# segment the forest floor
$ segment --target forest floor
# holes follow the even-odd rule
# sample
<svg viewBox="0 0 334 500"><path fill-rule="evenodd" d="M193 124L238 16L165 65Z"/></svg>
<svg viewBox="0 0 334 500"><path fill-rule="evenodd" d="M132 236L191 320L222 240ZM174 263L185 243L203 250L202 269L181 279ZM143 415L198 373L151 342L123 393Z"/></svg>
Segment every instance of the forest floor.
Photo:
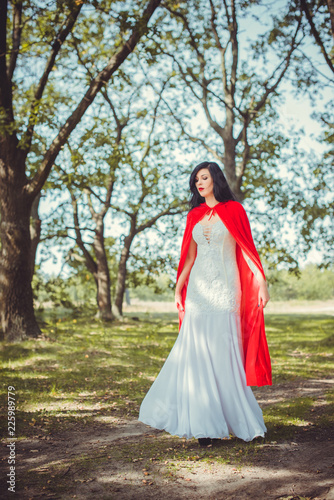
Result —
<svg viewBox="0 0 334 500"><path fill-rule="evenodd" d="M263 411L268 431L265 437L246 443L236 438L218 440L208 447L200 447L195 439L181 439L149 427L137 421L139 405L175 340L177 333L177 320L174 315L157 313L135 319L129 317L123 322L108 328L89 318L53 318L49 324L45 321L44 336L15 345L4 344L1 349L3 382L16 388L17 404L15 454L16 497L22 499L183 499L334 500L334 438L333 319L330 315L307 314L267 314L266 325L273 366L273 386L252 388ZM0 498L15 498L7 489L8 460L10 439L6 438L6 393L1 402L2 434L5 438L1 447Z"/></svg>

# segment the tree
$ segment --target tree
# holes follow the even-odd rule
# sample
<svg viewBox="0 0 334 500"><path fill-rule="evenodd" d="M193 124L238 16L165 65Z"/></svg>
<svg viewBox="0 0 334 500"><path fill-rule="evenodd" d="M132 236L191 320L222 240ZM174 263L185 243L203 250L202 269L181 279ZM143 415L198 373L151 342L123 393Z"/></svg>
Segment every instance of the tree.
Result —
<svg viewBox="0 0 334 500"><path fill-rule="evenodd" d="M292 84L297 93L308 87L319 92L328 83L321 81L314 60L305 65L305 52L310 40L307 22L297 0L287 2L272 12L272 6L260 0L243 2L210 0L192 0L176 4L166 1L162 4L168 13L150 34L150 39L156 42L156 50L161 59L161 75L165 69L174 72L173 87L165 98L165 102L180 131L182 137L188 139L189 147L195 144L211 159L223 165L227 179L235 194L259 224L259 247L262 256L267 256L273 266L283 261L293 268L298 269L296 245L287 242L284 234L294 228L305 244L297 247L305 253L310 247L312 238L316 233L317 219L321 220L328 207L325 192L318 183L311 165L306 176L298 160L304 160L301 155L294 157L298 135L303 134L280 126L280 108L284 102L284 83ZM255 19L258 31L248 29ZM294 217L298 210L302 210L301 218ZM317 196L313 195L317 186Z"/></svg>
<svg viewBox="0 0 334 500"><path fill-rule="evenodd" d="M26 5L19 0L8 6L7 0L0 0L0 98L1 122L0 183L1 243L0 268L1 292L1 322L5 337L9 340L19 340L28 336L36 336L41 332L34 316L31 282L31 241L29 225L32 204L41 191L60 151L101 89L118 69L133 50L147 29L149 21L160 3L160 0L149 0L142 14L135 10L129 24L124 23L112 48L108 63L96 75L89 83L87 91L63 124L58 128L58 132L45 152L35 172L27 172L28 155L31 151L40 109L51 73L69 34L73 29L84 6L84 1L75 1L59 2L55 8L41 10L36 2ZM40 44L40 52L46 51L48 46L47 57L42 74L38 82L30 90L30 100L24 104L30 107L27 123L20 123L15 113L14 100L19 106L21 96L15 76L19 56L26 56L23 50L22 39L32 20L36 21L34 27L47 26L49 30L44 40ZM12 43L9 42L9 29L12 33ZM13 18L11 25L9 19L10 12Z"/></svg>
<svg viewBox="0 0 334 500"><path fill-rule="evenodd" d="M112 311L111 286L107 252L105 245L105 218L109 210L114 186L117 176L117 170L120 166L122 133L130 118L129 115L120 119L108 95L107 89L103 89L103 95L113 111L115 126L114 131L104 119L98 126L95 122L91 130L86 130L81 138L75 153L68 142L71 159L67 164L74 166L72 173L60 168L61 174L58 184L65 184L70 194L73 213L74 231L74 238L77 246L83 255L87 270L94 276L97 292L98 316L104 320L111 321L114 317ZM87 232L88 228L83 229L79 214L78 202L83 196L89 209L90 220L85 219L85 224L89 226L89 230L93 235L93 241L89 244L85 243L83 234ZM90 150L93 151L94 161L96 168L95 173L91 171L91 159ZM70 228L65 226L61 232L62 236L70 237ZM96 160L101 149L101 161ZM89 250L91 246L94 254ZM107 156L105 150L109 150ZM95 208L98 202L99 207ZM102 167L106 164L106 169Z"/></svg>
<svg viewBox="0 0 334 500"><path fill-rule="evenodd" d="M309 249L311 240L314 248L322 252L322 261L318 267L329 267L332 262L333 235L330 229L332 212L333 194L333 177L332 172L333 154L333 106L331 95L333 87L334 61L333 43L334 31L334 2L330 0L317 0L313 1L299 0L299 7L305 19L304 32L308 39L314 42L321 53L322 57L318 59L317 52L306 50L301 50L301 64L306 67L307 71L305 75L301 73L298 77L296 88L296 94L308 95L315 110L311 117L317 120L322 131L317 137L318 142L322 145L322 155L316 154L312 151L304 154L304 158L299 155L302 163L307 164L313 175L304 180L304 185L313 190L310 202L306 206L302 195L293 208L296 216L304 218L302 232L304 241ZM330 96L329 101L322 112L318 109L317 100L313 98L319 93L325 93L329 89ZM307 228L314 227L312 234ZM307 77L313 73L312 78ZM326 65L320 63L324 61Z"/></svg>
<svg viewBox="0 0 334 500"><path fill-rule="evenodd" d="M139 195L124 205L128 208L112 207L116 210L123 213L127 218L129 222L129 229L123 240L123 245L119 261L115 297L115 312L117 316L122 316L123 312L122 308L127 275L127 265L132 245L136 236L150 228L154 227L158 220L167 216L173 216L183 212L186 205L186 201L181 202L178 198L168 200L168 194L165 199L161 181L162 175L156 167L137 168L133 166L135 172L138 176L140 182ZM169 175L164 172L163 180L168 180ZM164 263L164 259L161 255L160 260L160 266ZM148 204L150 210L146 209Z"/></svg>
<svg viewBox="0 0 334 500"><path fill-rule="evenodd" d="M77 249L70 250L71 259L77 255L77 250L82 255L88 271L93 274L97 287L98 308L100 316L105 319L112 319L109 272L104 234L104 220L110 206L113 210L112 220L124 219L122 225L126 226L121 244L117 246L120 254L115 287L114 309L116 316L121 316L126 280L128 274L127 267L129 256L136 260L136 254L132 250L134 238L156 226L159 220L182 212L186 206L180 199L177 185L170 190L169 185L176 171L173 155L164 144L170 142L164 127L162 133L154 130L162 126L159 119L164 113L160 109L165 82L157 95L143 100L133 98L134 94L141 93L146 94L151 85L137 84L135 92L132 85L123 86L121 94L113 88L103 90L103 96L114 117L114 128L111 124L109 118L105 119L105 111L102 105L92 127L86 130L81 138L76 137L75 146L68 144L70 155L63 154L63 162L66 166L66 170L58 165L54 172L53 181L54 189L63 190L64 184L70 193L73 212L74 225L68 221L68 205L61 199L60 210L54 210L54 219L48 222L48 229L42 238L69 238L75 240ZM152 261L145 260L145 282L156 267L162 268L166 258L162 255ZM139 282L136 264L131 274L131 282ZM59 178L55 175L55 171L59 171ZM138 81L139 68L136 72Z"/></svg>
<svg viewBox="0 0 334 500"><path fill-rule="evenodd" d="M123 202L113 203L112 208L126 216L129 224L129 229L123 240L119 262L114 305L116 315L121 317L127 274L127 265L134 239L143 232L155 226L160 219L182 213L186 206L186 202L180 198L175 188L170 194L166 186L171 178L175 177L175 168L173 162L170 162L171 154L169 154L169 160L165 161L162 149L164 143L169 141L162 138L162 134L155 134L158 114L162 112L158 109L163 99L163 94L166 83L164 81L158 94L158 98L153 110L151 119L146 107L144 116L147 112L148 119L147 134L140 134L137 140L128 149L127 159L128 167L122 171L121 181L123 186L127 186L129 194ZM132 125L133 132L137 126Z"/></svg>
<svg viewBox="0 0 334 500"><path fill-rule="evenodd" d="M189 130L181 116L185 107L174 106L169 107L183 132L191 141L200 143L218 162L223 164L231 188L240 200L244 200L243 183L251 157L252 126L262 119L266 119L265 111L269 104L271 96L275 96L279 86L286 75L292 61L293 55L300 42L301 35L301 14L290 9L283 19L276 20L272 29L261 38L262 46L254 44L253 53L253 61L257 59L257 65L240 60L239 17L245 16L253 2L243 2L241 6L233 0L221 2L210 0L195 0L177 5L167 2L163 4L168 11L172 20L177 23L162 47L160 52L171 59L188 107L197 102L201 108L211 131L203 135L202 130L197 135ZM272 51L275 64L266 69L260 60L260 53ZM218 109L221 118L216 120ZM218 140L209 139L212 135Z"/></svg>
<svg viewBox="0 0 334 500"><path fill-rule="evenodd" d="M112 193L114 181L112 180L108 184L107 194L101 209L95 212L90 193L87 193L88 203L92 218L95 224L93 246L95 256L95 260L88 250L82 238L78 213L78 208L77 199L72 191L71 192L76 238L76 243L84 255L87 268L93 274L97 289L97 303L100 317L105 320L112 320L113 318L111 307L110 286L110 278L104 235L104 219L109 207L110 200Z"/></svg>

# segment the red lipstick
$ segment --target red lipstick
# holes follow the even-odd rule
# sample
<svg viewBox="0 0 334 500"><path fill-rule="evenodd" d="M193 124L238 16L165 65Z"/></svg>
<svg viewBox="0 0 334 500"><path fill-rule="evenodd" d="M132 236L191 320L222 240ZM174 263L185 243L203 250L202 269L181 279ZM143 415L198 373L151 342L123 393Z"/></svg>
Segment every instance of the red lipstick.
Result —
<svg viewBox="0 0 334 500"><path fill-rule="evenodd" d="M199 191L201 191L205 188L199 188Z"/></svg>

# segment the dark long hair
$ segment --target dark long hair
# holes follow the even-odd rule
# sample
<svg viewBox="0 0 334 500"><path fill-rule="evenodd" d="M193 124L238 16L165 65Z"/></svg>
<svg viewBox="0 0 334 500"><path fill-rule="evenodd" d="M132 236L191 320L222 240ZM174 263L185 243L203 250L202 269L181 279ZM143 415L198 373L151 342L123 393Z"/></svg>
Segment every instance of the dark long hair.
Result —
<svg viewBox="0 0 334 500"><path fill-rule="evenodd" d="M223 173L221 169L216 162L206 162L201 163L195 167L191 174L189 184L192 195L189 203L191 209L205 202L205 198L200 195L197 188L195 184L195 179L197 174L201 169L206 168L209 170L213 180L213 192L215 199L219 202L225 202L231 200L238 201L237 199L231 190Z"/></svg>

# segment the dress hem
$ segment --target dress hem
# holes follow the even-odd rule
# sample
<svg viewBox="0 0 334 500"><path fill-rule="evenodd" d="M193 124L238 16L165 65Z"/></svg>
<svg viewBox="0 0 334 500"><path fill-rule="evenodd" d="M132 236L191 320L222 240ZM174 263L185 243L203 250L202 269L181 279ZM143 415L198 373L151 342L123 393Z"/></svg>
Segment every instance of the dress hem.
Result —
<svg viewBox="0 0 334 500"><path fill-rule="evenodd" d="M173 436L179 437L180 438L184 438L189 440L193 438L197 439L201 438L220 439L230 439L236 437L246 442L249 442L258 437L264 438L266 431L257 433L252 437L245 438L238 436L231 431L228 435L218 436L219 435L211 436L207 436L202 433L195 435L191 435L176 433L170 430L166 427L161 427L153 425L147 423L142 420L138 419L139 422L141 422L150 427L167 432L168 433Z"/></svg>

